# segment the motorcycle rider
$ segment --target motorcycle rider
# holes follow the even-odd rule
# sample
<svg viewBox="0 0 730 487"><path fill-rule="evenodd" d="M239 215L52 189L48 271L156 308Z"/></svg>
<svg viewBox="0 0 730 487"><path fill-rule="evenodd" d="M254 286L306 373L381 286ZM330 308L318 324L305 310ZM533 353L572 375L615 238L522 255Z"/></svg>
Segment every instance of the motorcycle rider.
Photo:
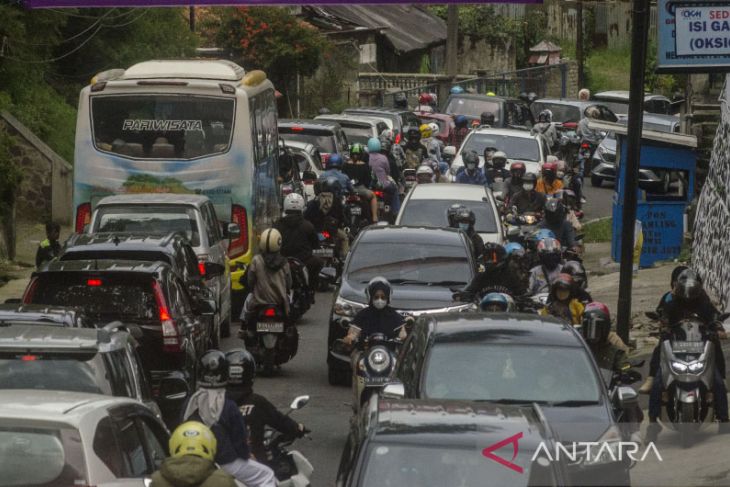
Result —
<svg viewBox="0 0 730 487"><path fill-rule="evenodd" d="M510 242L504 246L507 257L507 264L510 272L517 276L522 284L520 287L523 292L521 294L528 288L529 268L527 268L528 262L526 252L523 246L516 242Z"/></svg>
<svg viewBox="0 0 730 487"><path fill-rule="evenodd" d="M348 162L342 166L342 171L354 186L354 192L363 200L368 202L370 211L370 220L374 223L378 223L378 203L374 193L370 189L373 183L372 171L369 165L364 160L365 151L360 143L354 143L350 150L350 158Z"/></svg>
<svg viewBox="0 0 730 487"><path fill-rule="evenodd" d="M449 141L449 145L454 146L457 151L458 151L467 135L469 134L470 130L468 126L468 118L464 115L456 115L454 118L455 127L450 136Z"/></svg>
<svg viewBox="0 0 730 487"><path fill-rule="evenodd" d="M266 426L278 431L288 438L300 438L309 432L304 425L295 421L288 416L282 413L269 401L264 397L254 392L253 387L255 377L256 365L253 355L243 348L236 348L226 352L225 356L229 366L229 376L227 390L229 397L235 402L245 419L249 434L249 442L254 457L263 463L266 458L266 449L264 445L264 435Z"/></svg>
<svg viewBox="0 0 730 487"><path fill-rule="evenodd" d="M514 310L514 304L512 298L508 294L492 292L485 295L480 302L480 309L485 312L506 312Z"/></svg>
<svg viewBox="0 0 730 487"><path fill-rule="evenodd" d="M498 244L490 242L485 244L485 248L482 261L484 266L484 270L476 274L470 283L460 292L470 297L476 295L482 296L492 292L503 293L513 296L521 296L525 294L525 281L521 273L512 266L509 265L505 248Z"/></svg>
<svg viewBox="0 0 730 487"><path fill-rule="evenodd" d="M405 156L405 164L404 168L416 170L421 164L427 153L427 149L420 143L421 133L418 127L412 126L405 129L405 144L403 148Z"/></svg>
<svg viewBox="0 0 730 487"><path fill-rule="evenodd" d="M531 134L542 134L545 138L550 148L552 148L556 146L558 142L558 134L552 122L552 113L548 108L539 113L538 118L538 122L534 124L531 130Z"/></svg>
<svg viewBox="0 0 730 487"><path fill-rule="evenodd" d="M495 125L495 122L496 118L494 113L485 111L480 114L480 125L484 127L491 127Z"/></svg>
<svg viewBox="0 0 730 487"><path fill-rule="evenodd" d="M426 184L434 182L434 172L430 166L423 164L417 169L416 174L417 184Z"/></svg>
<svg viewBox="0 0 730 487"><path fill-rule="evenodd" d="M531 213L541 213L544 207L546 200L546 196L542 193L536 191L537 176L532 173L527 173L522 178L522 189L511 198L510 205L517 209L518 214Z"/></svg>
<svg viewBox="0 0 730 487"><path fill-rule="evenodd" d="M375 137L371 137L368 141L369 160L369 164L380 185L387 196L387 201L390 206L392 214L397 215L400 208L400 201L398 187L391 177L390 170L390 164L387 157L381 153L381 144L379 139Z"/></svg>
<svg viewBox="0 0 730 487"><path fill-rule="evenodd" d="M177 427L170 437L169 442L170 457L164 460L157 471L152 474L151 478L150 487L175 487L183 485L187 487L237 487L234 478L222 469L218 469L214 462L217 450L217 443L216 438L212 431L202 423L194 421L188 421Z"/></svg>
<svg viewBox="0 0 730 487"><path fill-rule="evenodd" d="M544 238L538 242L537 247L538 256L540 264L534 267L530 270L529 285L528 291L530 295L548 293L553 283L561 273L562 267L562 256L560 242L552 238Z"/></svg>
<svg viewBox="0 0 730 487"><path fill-rule="evenodd" d="M384 139L386 139L389 141L391 146L391 154L395 161L398 167L399 171L403 168L405 161L405 154L402 145L396 142L396 138L392 130L388 129L384 129L381 133L379 137L381 140L381 144Z"/></svg>
<svg viewBox="0 0 730 487"><path fill-rule="evenodd" d="M587 281L587 276L584 268L578 261L567 261L563 266L561 272L569 275L572 277L574 284L574 296L585 305L593 301L592 296L586 291Z"/></svg>
<svg viewBox="0 0 730 487"><path fill-rule="evenodd" d="M526 165L522 162L513 162L509 169L510 176L507 179L507 200L509 201L515 195L523 189L523 178L526 173Z"/></svg>
<svg viewBox="0 0 730 487"><path fill-rule="evenodd" d="M364 338L380 332L390 339L406 339L405 318L389 305L391 300L392 288L387 279L381 276L376 276L369 281L366 291L366 295L368 299L368 306L357 313L350 324L344 342L350 345L358 341L362 336Z"/></svg>
<svg viewBox="0 0 730 487"><path fill-rule="evenodd" d="M474 184L483 186L488 182L481 168L479 168L479 158L477 152L473 150L469 150L462 154L464 165L456 174L456 182L463 184Z"/></svg>
<svg viewBox="0 0 730 487"><path fill-rule="evenodd" d="M318 275L324 264L321 259L313 255L313 250L320 248L318 235L312 223L303 218L303 212L305 205L304 198L297 193L290 193L284 200L283 206L284 216L273 226L281 235L282 241L281 254L286 257L292 257L300 261L306 266L309 277L309 286L313 300L315 292L318 288Z"/></svg>
<svg viewBox="0 0 730 487"><path fill-rule="evenodd" d="M585 305L585 309L583 313L583 319L581 331L599 367L621 373L628 360L627 352L629 348L617 346L609 339L611 332L611 325L610 312L608 308L605 304L598 302L590 302Z"/></svg>
<svg viewBox="0 0 730 487"><path fill-rule="evenodd" d="M259 248L260 252L253 257L246 274L249 293L244 303L241 317L244 322L239 333L241 337L245 333L246 323L250 323L254 318L258 307L269 304L279 305L284 310L284 314L288 316L290 311L289 292L292 286L292 277L288 261L280 252L282 245L282 237L279 231L274 228L268 228L262 232L259 241Z"/></svg>
<svg viewBox="0 0 730 487"><path fill-rule="evenodd" d="M389 163L390 173L393 180L398 184L402 184L402 176L400 168L401 166L396 159L393 152L393 144L391 140L381 135L378 139L381 145L381 152L387 159Z"/></svg>
<svg viewBox="0 0 730 487"><path fill-rule="evenodd" d="M507 162L507 155L502 151L497 151L492 155L491 167L485 171L485 176L489 184L493 183L500 179L505 182L510 176L510 172L506 168Z"/></svg>
<svg viewBox="0 0 730 487"><path fill-rule="evenodd" d="M476 220L474 212L464 206L461 206L449 216L449 225L453 228L457 228L465 232L470 239L472 251L476 260L484 253L484 243L480 235L475 229L475 222Z"/></svg>
<svg viewBox="0 0 730 487"><path fill-rule="evenodd" d="M408 110L408 101L407 97L405 93L401 91L395 94L393 103L395 108L404 110Z"/></svg>
<svg viewBox="0 0 730 487"><path fill-rule="evenodd" d="M574 285L572 277L567 274L561 273L555 278L550 287L550 291L546 305L540 312L541 315L550 315L568 322L575 326L582 324L584 306L574 295Z"/></svg>
<svg viewBox="0 0 730 487"><path fill-rule="evenodd" d="M339 255L343 258L346 256L349 250L349 240L347 235L343 229L344 215L344 211L341 197L337 197L340 186L338 182L335 178L329 178L325 180L318 180L315 186L315 193L317 193L317 198L309 202L306 207L304 214L304 218L312 223L318 233L326 232L335 233L335 237L337 241L337 247Z"/></svg>
<svg viewBox="0 0 730 487"><path fill-rule="evenodd" d="M667 303L671 301L671 297L678 278L681 273L685 270L690 268L684 265L681 265L674 268L671 274L670 281L670 290L665 293L661 298L656 308L656 312L660 317L660 318L664 316L664 309ZM653 376L653 372L651 375Z"/></svg>
<svg viewBox="0 0 730 487"><path fill-rule="evenodd" d="M342 196L344 192L352 193L355 192L353 185L347 175L342 172L343 164L344 162L341 155L337 154L332 154L327 163L327 169L321 173L318 179L320 182L328 179L333 178L337 181L339 188L335 193L338 198Z"/></svg>
<svg viewBox="0 0 730 487"><path fill-rule="evenodd" d="M557 238L564 246L577 252L578 250L575 239L575 232L573 227L567 219L564 206L561 200L555 198L551 198L546 201L544 208L544 219L540 224L540 228L550 229L555 234Z"/></svg>
<svg viewBox="0 0 730 487"><path fill-rule="evenodd" d="M557 179L557 164L554 162L545 162L542 167L541 172L541 178L537 181L536 190L541 193L548 195L552 195L563 189L563 184L561 180Z"/></svg>
<svg viewBox="0 0 730 487"><path fill-rule="evenodd" d="M663 314L664 322L671 329L685 319L697 318L705 325L711 341L715 344L715 369L713 389L715 417L720 422L719 433L730 433L730 424L728 416L727 390L725 384L725 363L724 356L718 338L725 333L717 321L719 313L710 300L703 288L701 280L695 271L691 269L686 269L679 274L673 290L665 304ZM640 388L641 393L650 388L649 407L649 419L650 423L647 429L647 441L655 441L662 428L657 421L661 411L661 398L663 391L662 372L660 366L660 348L663 341L671 338L671 331L662 333L662 338L652 354L650 369L656 371L653 377L649 376L646 383Z"/></svg>
<svg viewBox="0 0 730 487"><path fill-rule="evenodd" d="M594 147L600 143L602 138L600 131L589 128L589 121L600 119L600 111L598 107L594 106L589 106L584 111L584 117L579 122L577 126L576 133L579 136L585 141L589 142Z"/></svg>
<svg viewBox="0 0 730 487"><path fill-rule="evenodd" d="M191 420L201 422L211 429L216 438L217 446L215 461L225 471L241 482L250 487L276 487L276 479L272 470L268 467L252 459L248 445L248 435L245 421L234 401L225 395L229 371L228 363L223 352L214 349L206 351L198 362L198 389L188 400L183 410L183 421Z"/></svg>
<svg viewBox="0 0 730 487"><path fill-rule="evenodd" d="M418 106L413 110L428 113L434 113L433 102L433 95L430 93L424 92L419 95Z"/></svg>

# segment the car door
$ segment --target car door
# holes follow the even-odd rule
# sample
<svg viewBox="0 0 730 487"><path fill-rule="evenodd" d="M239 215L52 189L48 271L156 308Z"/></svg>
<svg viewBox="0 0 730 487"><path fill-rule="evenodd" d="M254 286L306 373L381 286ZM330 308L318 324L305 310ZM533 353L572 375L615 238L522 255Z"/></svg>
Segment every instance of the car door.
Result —
<svg viewBox="0 0 730 487"><path fill-rule="evenodd" d="M131 340L125 345L125 365L133 382L133 386L137 392L137 398L154 413L156 417L162 421L162 414L160 409L152 394L148 379L141 365L140 359L136 349L136 344Z"/></svg>
<svg viewBox="0 0 730 487"><path fill-rule="evenodd" d="M225 267L224 274L216 278L218 294L216 297L219 308L219 314L221 321L230 320L231 304L231 277L228 264L227 247L227 243L220 231L220 225L212 203L207 203L202 207L209 241L209 260Z"/></svg>
<svg viewBox="0 0 730 487"><path fill-rule="evenodd" d="M166 446L169 436L164 426L144 406L125 405L110 409L110 422L100 421L94 441L95 449L106 449L105 455L109 458L113 458L118 455L121 460L115 467L122 472L116 476L124 478L141 478L149 476L158 469L168 454ZM102 447L101 441L105 438L114 445ZM113 452L115 444L119 454ZM97 446L97 437L100 441ZM109 467L108 462L102 459Z"/></svg>

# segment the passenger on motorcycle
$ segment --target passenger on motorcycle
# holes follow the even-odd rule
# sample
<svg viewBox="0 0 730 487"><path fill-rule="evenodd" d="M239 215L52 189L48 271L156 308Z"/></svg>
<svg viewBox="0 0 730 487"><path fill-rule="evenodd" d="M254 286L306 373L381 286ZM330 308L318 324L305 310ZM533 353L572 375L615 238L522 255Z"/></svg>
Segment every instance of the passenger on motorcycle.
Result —
<svg viewBox="0 0 730 487"><path fill-rule="evenodd" d="M597 146L601 141L603 137L600 131L589 128L589 121L600 119L600 110L595 106L590 106L585 109L583 118L579 122L577 126L576 133L584 140L595 146Z"/></svg>
<svg viewBox="0 0 730 487"><path fill-rule="evenodd" d="M455 127L451 134L449 141L449 145L453 146L458 150L461 146L464 140L470 131L468 124L468 118L464 115L456 115L454 118Z"/></svg>
<svg viewBox="0 0 730 487"><path fill-rule="evenodd" d="M456 183L467 184L485 185L487 180L481 168L479 168L479 158L477 152L473 150L469 150L462 154L464 165L464 167L460 168L456 175Z"/></svg>
<svg viewBox="0 0 730 487"><path fill-rule="evenodd" d="M561 191L563 203L566 210L566 218L572 225L576 233L579 233L582 229L582 224L575 210L578 208L577 199L575 193L569 189L565 189Z"/></svg>
<svg viewBox="0 0 730 487"><path fill-rule="evenodd" d="M495 125L495 122L496 118L494 113L490 112L482 112L480 116L480 124L485 127L490 127Z"/></svg>
<svg viewBox="0 0 730 487"><path fill-rule="evenodd" d="M546 201L544 208L544 218L540 225L541 228L549 229L556 235L558 240L567 248L577 251L578 250L575 238L575 232L573 227L570 222L566 219L566 214L564 205L559 199L551 198Z"/></svg>
<svg viewBox="0 0 730 487"><path fill-rule="evenodd" d="M361 338L365 338L375 334L382 334L391 339L406 339L405 318L390 306L392 290L390 283L383 277L378 276L369 281L366 291L366 295L368 299L368 306L357 313L350 324L347 336L344 339L345 343L352 344L356 342Z"/></svg>
<svg viewBox="0 0 730 487"><path fill-rule="evenodd" d="M259 240L259 253L253 257L246 273L249 293L244 303L241 317L244 322L241 328L242 333L245 328L245 323L251 322L260 306L271 304L280 306L288 317L290 309L289 294L292 284L291 271L287 260L280 252L282 245L282 237L279 231L274 228L270 228L263 231Z"/></svg>
<svg viewBox="0 0 730 487"><path fill-rule="evenodd" d="M510 312L514 311L514 301L509 294L492 292L484 296L480 303L480 309L485 312Z"/></svg>
<svg viewBox="0 0 730 487"><path fill-rule="evenodd" d="M609 338L611 331L611 323L610 312L608 308L605 304L598 302L590 302L585 305L585 309L583 313L583 319L581 331L599 367L617 372L621 372L627 362L627 357L628 347L615 345Z"/></svg>
<svg viewBox="0 0 730 487"><path fill-rule="evenodd" d="M507 155L501 151L497 151L492 155L491 166L486 170L485 175L488 182L490 184L500 180L505 181L510 177L510 173L506 168L507 162Z"/></svg>
<svg viewBox="0 0 730 487"><path fill-rule="evenodd" d="M522 162L513 162L509 169L509 173L510 175L507 180L507 200L510 201L513 197L515 195L523 189L523 178L526 173L526 165Z"/></svg>
<svg viewBox="0 0 730 487"><path fill-rule="evenodd" d="M483 149L484 165L485 171L491 168L492 166L492 160L495 153L499 150L493 147L485 147L484 151Z"/></svg>
<svg viewBox="0 0 730 487"><path fill-rule="evenodd" d="M582 324L583 317L584 305L574 296L574 284L571 275L561 273L555 278L550 287L550 291L546 305L539 313L545 316L549 315L563 320L575 326Z"/></svg>
<svg viewBox="0 0 730 487"><path fill-rule="evenodd" d="M211 430L202 423L194 421L188 421L177 427L170 437L169 444L170 457L164 460L157 471L152 474L150 487L176 487L182 485L189 487L236 487L236 483L233 477L215 465L214 460L217 448L216 438Z"/></svg>
<svg viewBox="0 0 730 487"><path fill-rule="evenodd" d="M449 217L449 225L453 228L457 228L465 232L469 238L471 243L471 247L475 260L482 256L485 247L482 239L478 232L475 229L475 216L474 212L463 206L452 213Z"/></svg>
<svg viewBox="0 0 730 487"><path fill-rule="evenodd" d="M433 95L430 93L424 92L419 95L418 104L414 111L418 111L428 113L434 113Z"/></svg>
<svg viewBox="0 0 730 487"><path fill-rule="evenodd" d="M393 103L394 107L394 108L403 109L408 109L408 100L406 94L403 92L399 92L394 95Z"/></svg>
<svg viewBox="0 0 730 487"><path fill-rule="evenodd" d="M378 223L378 206L377 199L374 194L370 189L373 183L372 171L368 163L364 161L365 151L359 143L354 143L350 150L350 160L342 167L342 171L352 183L354 187L354 191L360 198L368 203L370 214L370 220L374 223Z"/></svg>
<svg viewBox="0 0 730 487"><path fill-rule="evenodd" d="M545 138L550 148L552 148L556 146L558 142L558 134L552 122L552 113L548 108L539 113L538 118L538 122L534 124L531 130L532 134L542 134Z"/></svg>
<svg viewBox="0 0 730 487"><path fill-rule="evenodd" d="M546 200L546 196L536 191L536 186L537 178L535 174L531 173L527 173L522 178L522 189L513 196L510 201L510 205L517 209L518 214L531 213L541 213L544 208Z"/></svg>
<svg viewBox="0 0 730 487"><path fill-rule="evenodd" d="M728 411L727 390L725 384L725 361L719 337L724 336L723 328L718 322L719 313L712 303L703 288L701 280L695 271L687 269L680 273L671 294L665 304L663 318L663 322L669 330L662 333L662 338L652 354L650 369L656 371L653 377L649 376L646 383L641 387L640 392L650 389L649 406L649 424L646 434L646 441L655 441L662 428L657 421L661 412L663 385L662 372L660 366L660 348L663 341L669 339L672 335L672 331L683 319L698 318L705 325L710 340L715 344L715 369L713 389L715 417L720 422L719 433L730 433L730 425Z"/></svg>
<svg viewBox="0 0 730 487"><path fill-rule="evenodd" d="M333 178L337 181L339 188L336 193L336 197L341 197L345 191L350 193L354 192L354 188L350 180L346 174L342 172L343 164L344 162L342 158L339 154L332 154L327 163L327 169L321 173L318 179L320 182L328 179Z"/></svg>
<svg viewBox="0 0 730 487"><path fill-rule="evenodd" d="M507 255L507 262L508 272L517 277L520 284L519 289L521 292L517 295L523 295L528 288L529 271L530 271L527 257L525 249L521 244L515 242L511 242L503 246Z"/></svg>
<svg viewBox="0 0 730 487"><path fill-rule="evenodd" d="M381 144L378 138L373 137L368 140L369 162L370 167L375 175L379 184L387 196L386 201L389 205L393 214L398 214L400 207L400 201L398 187L390 173L390 164L386 156L381 153Z"/></svg>
<svg viewBox="0 0 730 487"><path fill-rule="evenodd" d="M386 137L380 136L378 139L381 145L381 153L387 158L389 165L390 170L390 174L392 178L397 184L401 184L402 182L401 166L396 159L393 153L393 144L391 140Z"/></svg>
<svg viewBox="0 0 730 487"><path fill-rule="evenodd" d="M484 266L484 270L476 274L472 280L462 292L468 296L483 296L492 292L503 293L513 296L521 296L525 294L525 282L521 273L509 265L505 248L498 244L490 242L485 245L484 255L482 261Z"/></svg>
<svg viewBox="0 0 730 487"><path fill-rule="evenodd" d="M226 352L225 356L229 366L229 376L227 390L229 397L235 402L244 418L249 432L249 441L253 455L263 463L266 459L266 448L264 444L264 433L267 426L281 433L286 437L291 439L302 437L309 432L303 424L298 423L279 411L273 404L264 397L254 392L253 387L256 369L255 359L251 353L242 348L236 348Z"/></svg>
<svg viewBox="0 0 730 487"><path fill-rule="evenodd" d="M405 156L405 169L417 169L421 164L427 153L426 148L421 143L421 133L418 127L412 126L405 129L405 137L406 141L403 148Z"/></svg>
<svg viewBox="0 0 730 487"><path fill-rule="evenodd" d="M557 164L554 162L545 162L542 167L541 172L541 177L537 182L536 189L537 191L546 195L552 195L563 189L563 183L557 177Z"/></svg>
<svg viewBox="0 0 730 487"><path fill-rule="evenodd" d="M349 240L347 235L343 229L344 219L344 212L341 198L335 196L340 187L338 182L333 178L329 178L323 181L319 180L315 185L315 193L317 193L317 198L309 202L306 207L304 214L304 218L312 223L318 233L326 232L335 234L337 242L337 247L339 255L342 259L346 256L349 250Z"/></svg>
<svg viewBox="0 0 730 487"><path fill-rule="evenodd" d="M416 172L416 178L418 184L428 184L434 182L434 172L429 165L420 165Z"/></svg>
<svg viewBox="0 0 730 487"><path fill-rule="evenodd" d="M303 212L305 205L304 198L295 192L286 196L283 204L284 216L273 226L281 235L282 241L281 254L286 257L291 257L299 260L306 266L309 277L309 287L312 294L318 289L318 275L324 264L321 259L313 255L313 250L320 248L317 232L311 222L304 219Z"/></svg>
<svg viewBox="0 0 730 487"><path fill-rule="evenodd" d="M450 183L448 176L449 169L449 165L445 162L438 163L438 170L434 172L434 176L435 182L440 183Z"/></svg>
<svg viewBox="0 0 730 487"><path fill-rule="evenodd" d="M183 410L183 421L198 421L210 428L216 438L217 446L215 461L222 469L247 486L254 487L275 487L277 483L273 471L268 467L252 459L248 445L248 435L245 421L234 401L227 396L226 391L229 369L225 354L218 350L208 350L201 358L198 365L198 377L197 384L199 388L188 400Z"/></svg>
<svg viewBox="0 0 730 487"><path fill-rule="evenodd" d="M561 272L569 275L572 277L575 287L574 292L574 296L585 305L593 301L592 297L587 291L587 278L586 271L580 263L576 261L567 261L562 267Z"/></svg>
<svg viewBox="0 0 730 487"><path fill-rule="evenodd" d="M402 169L405 163L405 154L402 145L396 142L396 138L392 130L388 129L384 129L381 133L379 137L381 140L381 144L384 139L387 139L391 145L391 153L400 171Z"/></svg>
<svg viewBox="0 0 730 487"><path fill-rule="evenodd" d="M557 278L561 272L562 268L562 249L559 241L548 237L539 241L537 245L537 249L540 265L534 267L530 270L529 285L528 291L530 295L548 293L552 284Z"/></svg>

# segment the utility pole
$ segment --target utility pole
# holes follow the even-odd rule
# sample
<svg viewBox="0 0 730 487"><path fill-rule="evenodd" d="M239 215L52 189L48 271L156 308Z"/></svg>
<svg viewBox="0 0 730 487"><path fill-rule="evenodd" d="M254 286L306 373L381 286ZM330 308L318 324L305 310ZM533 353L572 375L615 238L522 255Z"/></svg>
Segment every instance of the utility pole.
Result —
<svg viewBox="0 0 730 487"><path fill-rule="evenodd" d="M584 69L584 40L583 17L583 0L577 0L576 21L577 26L576 37L576 55L578 66L578 87L580 89L585 87Z"/></svg>
<svg viewBox="0 0 730 487"><path fill-rule="evenodd" d="M446 54L446 74L453 79L456 77L458 69L458 8L456 4L450 3L447 8L447 31Z"/></svg>
<svg viewBox="0 0 730 487"><path fill-rule="evenodd" d="M632 15L632 38L629 111L626 160L624 169L625 196L622 217L622 223L619 291L617 313L617 332L624 342L628 344L630 324L633 264L633 254L640 160L641 138L643 119L644 85L650 12L649 0L633 0Z"/></svg>
<svg viewBox="0 0 730 487"><path fill-rule="evenodd" d="M196 22L195 13L195 7L190 5L189 10L189 22L190 30L191 32L195 32L195 26Z"/></svg>

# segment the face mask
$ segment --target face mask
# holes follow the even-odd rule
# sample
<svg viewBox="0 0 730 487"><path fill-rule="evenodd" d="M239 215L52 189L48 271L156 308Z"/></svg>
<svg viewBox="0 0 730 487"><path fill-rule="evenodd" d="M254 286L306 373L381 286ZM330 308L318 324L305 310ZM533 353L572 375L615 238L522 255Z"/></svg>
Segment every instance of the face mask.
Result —
<svg viewBox="0 0 730 487"><path fill-rule="evenodd" d="M529 183L526 183L522 185L522 186L525 191L529 191L533 190L533 185Z"/></svg>
<svg viewBox="0 0 730 487"><path fill-rule="evenodd" d="M469 170L474 170L476 168L476 164L470 163L466 165Z"/></svg>
<svg viewBox="0 0 730 487"><path fill-rule="evenodd" d="M373 302L373 306L377 309L381 310L385 308L388 302L384 299L374 299Z"/></svg>
<svg viewBox="0 0 730 487"><path fill-rule="evenodd" d="M560 289L556 291L556 296L559 301L566 301L570 296L570 290Z"/></svg>
<svg viewBox="0 0 730 487"><path fill-rule="evenodd" d="M467 223L459 223L459 229L464 230L462 231L467 231L469 228L469 224Z"/></svg>

